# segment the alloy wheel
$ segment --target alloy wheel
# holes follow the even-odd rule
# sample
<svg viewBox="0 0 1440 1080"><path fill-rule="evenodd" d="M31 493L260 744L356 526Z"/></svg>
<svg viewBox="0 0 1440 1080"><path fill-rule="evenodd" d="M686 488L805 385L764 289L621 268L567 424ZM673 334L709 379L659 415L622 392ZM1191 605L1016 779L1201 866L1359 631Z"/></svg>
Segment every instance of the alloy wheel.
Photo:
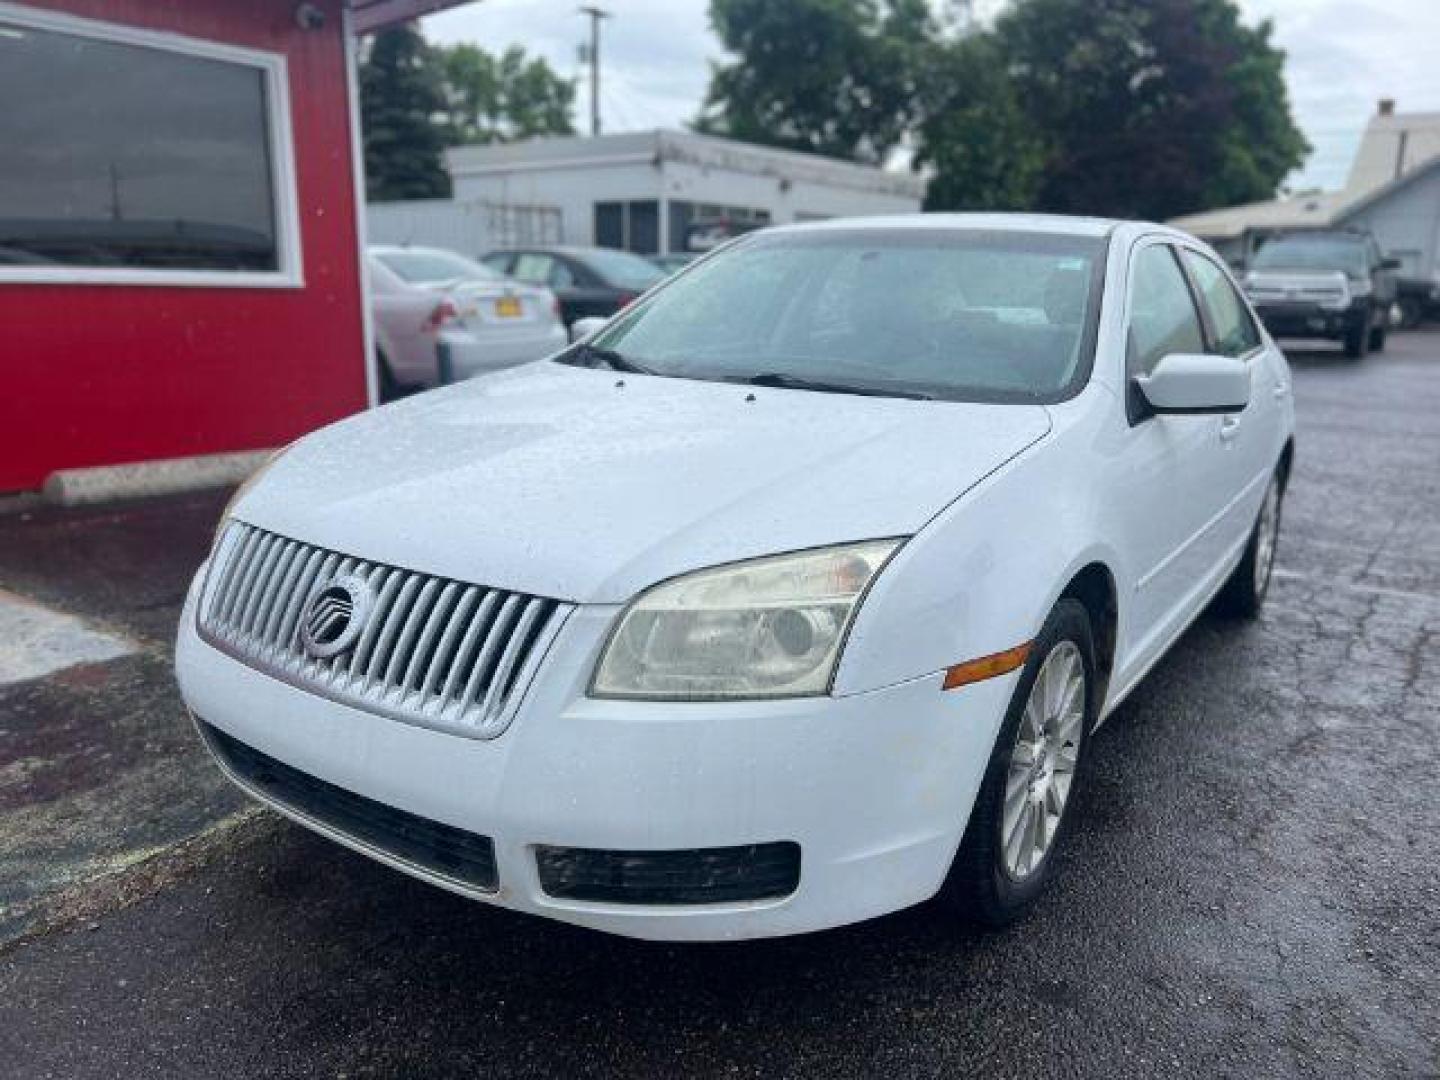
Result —
<svg viewBox="0 0 1440 1080"><path fill-rule="evenodd" d="M1272 572L1278 535L1280 490L1278 480L1272 479L1266 493L1257 525L1254 565L1254 592L1257 597L1263 597Z"/></svg>
<svg viewBox="0 0 1440 1080"><path fill-rule="evenodd" d="M1002 858L1005 871L1016 880L1026 879L1041 865L1056 836L1070 796L1079 755L1087 700L1085 667L1078 647L1067 639L1056 645L1045 659L1032 686L1018 727L1007 779L1001 826Z"/></svg>

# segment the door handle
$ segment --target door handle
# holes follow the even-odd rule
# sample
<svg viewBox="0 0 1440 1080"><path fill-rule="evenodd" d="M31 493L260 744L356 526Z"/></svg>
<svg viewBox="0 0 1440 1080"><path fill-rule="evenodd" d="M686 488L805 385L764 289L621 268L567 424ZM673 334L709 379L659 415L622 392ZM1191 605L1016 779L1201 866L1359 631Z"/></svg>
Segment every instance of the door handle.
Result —
<svg viewBox="0 0 1440 1080"><path fill-rule="evenodd" d="M1221 423L1219 429L1219 436L1222 442L1230 442L1238 435L1241 423L1238 418L1233 416L1224 418Z"/></svg>
<svg viewBox="0 0 1440 1080"><path fill-rule="evenodd" d="M1283 399L1287 396L1289 388L1287 384L1283 382L1276 382L1271 390L1275 399Z"/></svg>

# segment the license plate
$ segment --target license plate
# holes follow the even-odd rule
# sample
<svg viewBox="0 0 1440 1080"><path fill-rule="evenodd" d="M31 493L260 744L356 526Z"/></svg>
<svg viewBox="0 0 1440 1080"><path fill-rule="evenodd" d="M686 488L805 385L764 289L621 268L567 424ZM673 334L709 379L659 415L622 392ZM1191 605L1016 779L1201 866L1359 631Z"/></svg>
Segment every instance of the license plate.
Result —
<svg viewBox="0 0 1440 1080"><path fill-rule="evenodd" d="M517 298L508 296L495 299L495 313L496 317L509 318L520 317L522 313L521 301Z"/></svg>

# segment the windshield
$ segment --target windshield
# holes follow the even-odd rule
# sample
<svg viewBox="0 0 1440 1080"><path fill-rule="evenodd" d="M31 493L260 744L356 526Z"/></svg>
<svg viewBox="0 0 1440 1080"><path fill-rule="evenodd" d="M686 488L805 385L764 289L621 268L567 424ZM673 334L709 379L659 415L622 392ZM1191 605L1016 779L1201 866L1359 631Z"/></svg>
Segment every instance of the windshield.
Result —
<svg viewBox="0 0 1440 1080"><path fill-rule="evenodd" d="M828 230L755 234L692 268L600 334L574 356L608 352L633 367L655 374L711 380L826 383L825 388L986 401L1059 400L1088 376L1097 281L1103 261L1105 238L979 230Z"/></svg>
<svg viewBox="0 0 1440 1080"><path fill-rule="evenodd" d="M445 252L413 251L386 251L377 254L380 261L407 282L414 284L435 284L461 280L498 281L504 277L491 268L459 255Z"/></svg>
<svg viewBox="0 0 1440 1080"><path fill-rule="evenodd" d="M1297 237L1274 239L1261 248L1253 259L1252 268L1260 270L1280 269L1343 272L1352 277L1365 277L1367 272L1364 243L1353 239L1329 237Z"/></svg>
<svg viewBox="0 0 1440 1080"><path fill-rule="evenodd" d="M597 250L585 253L583 261L608 284L622 288L643 291L665 277L667 273L646 258L622 251Z"/></svg>

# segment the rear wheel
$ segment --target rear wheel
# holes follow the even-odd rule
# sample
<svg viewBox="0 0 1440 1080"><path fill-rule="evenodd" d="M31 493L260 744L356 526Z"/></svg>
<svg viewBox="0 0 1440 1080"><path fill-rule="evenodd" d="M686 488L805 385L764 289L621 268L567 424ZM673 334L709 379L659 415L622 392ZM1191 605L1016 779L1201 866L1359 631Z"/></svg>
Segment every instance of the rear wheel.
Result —
<svg viewBox="0 0 1440 1080"><path fill-rule="evenodd" d="M943 894L945 900L973 920L992 926L1003 926L1024 915L1044 890L1055 871L1058 853L1068 832L1082 752L1097 709L1093 635L1088 613L1079 601L1065 597L1054 607L1033 647L1006 714Z"/></svg>
<svg viewBox="0 0 1440 1080"><path fill-rule="evenodd" d="M1244 618L1255 618L1263 606L1272 575L1279 531L1284 490L1283 474L1278 469L1271 479L1244 555L1217 597L1217 607L1224 613Z"/></svg>
<svg viewBox="0 0 1440 1080"><path fill-rule="evenodd" d="M396 400L402 395L402 387L393 374L389 363L383 353L376 353L377 378L380 403L382 404Z"/></svg>

